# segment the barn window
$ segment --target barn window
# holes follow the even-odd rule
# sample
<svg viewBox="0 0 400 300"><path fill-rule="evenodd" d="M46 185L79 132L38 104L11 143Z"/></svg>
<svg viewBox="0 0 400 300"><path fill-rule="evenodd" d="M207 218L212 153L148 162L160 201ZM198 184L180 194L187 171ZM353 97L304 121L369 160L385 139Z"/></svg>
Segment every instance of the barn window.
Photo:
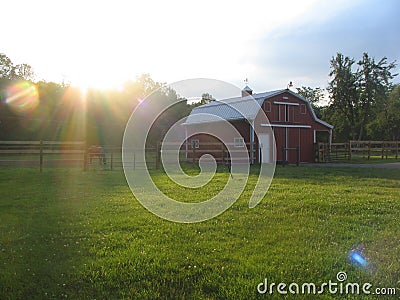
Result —
<svg viewBox="0 0 400 300"><path fill-rule="evenodd" d="M271 110L271 102L267 101L265 101L264 104L264 108L265 112L270 112Z"/></svg>
<svg viewBox="0 0 400 300"><path fill-rule="evenodd" d="M200 148L199 147L199 139L193 139L191 140L192 142L192 147L196 149Z"/></svg>
<svg viewBox="0 0 400 300"><path fill-rule="evenodd" d="M238 147L243 147L245 146L244 141L245 140L241 137L238 137L234 138L234 147L240 148Z"/></svg>
<svg viewBox="0 0 400 300"><path fill-rule="evenodd" d="M301 104L300 107L300 113L302 114L306 114L306 108L305 104Z"/></svg>

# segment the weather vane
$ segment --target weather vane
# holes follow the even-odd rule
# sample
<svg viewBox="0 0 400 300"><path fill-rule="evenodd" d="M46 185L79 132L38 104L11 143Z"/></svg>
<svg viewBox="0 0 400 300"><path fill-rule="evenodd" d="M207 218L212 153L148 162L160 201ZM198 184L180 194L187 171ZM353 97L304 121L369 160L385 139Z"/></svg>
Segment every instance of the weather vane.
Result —
<svg viewBox="0 0 400 300"><path fill-rule="evenodd" d="M244 82L247 86L248 84L248 78L245 78Z"/></svg>

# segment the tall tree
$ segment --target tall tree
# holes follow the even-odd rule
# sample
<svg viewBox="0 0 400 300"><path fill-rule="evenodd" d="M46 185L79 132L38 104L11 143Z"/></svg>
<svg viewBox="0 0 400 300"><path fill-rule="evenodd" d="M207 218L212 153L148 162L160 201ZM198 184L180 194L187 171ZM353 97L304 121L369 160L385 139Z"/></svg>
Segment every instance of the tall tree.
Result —
<svg viewBox="0 0 400 300"><path fill-rule="evenodd" d="M395 85L389 94L386 100L379 107L375 114L373 119L368 123L367 128L367 134L371 137L375 137L380 139L393 140L400 140L400 85Z"/></svg>
<svg viewBox="0 0 400 300"><path fill-rule="evenodd" d="M400 140L400 85L396 85L393 89L389 95L388 100L388 106L387 113L384 115L387 115L387 120L386 131L388 134L388 138L392 140Z"/></svg>
<svg viewBox="0 0 400 300"><path fill-rule="evenodd" d="M359 95L358 104L359 102L359 131L358 138L360 141L363 137L366 124L370 121L373 116L371 114L373 110L380 102L384 102L386 99L391 87L391 81L396 75L391 74L391 70L396 67L394 62L387 64L387 58L383 57L377 64L374 58L369 57L368 53L363 53L363 57L357 64L361 67L357 72Z"/></svg>
<svg viewBox="0 0 400 300"><path fill-rule="evenodd" d="M331 59L331 70L329 74L331 78L327 89L330 94L330 104L333 109L340 111L343 116L347 121L350 127L351 134L351 138L355 140L359 117L358 104L357 76L352 70L355 60L346 56L345 58L342 53L337 53L337 55Z"/></svg>
<svg viewBox="0 0 400 300"><path fill-rule="evenodd" d="M328 90L330 94L330 105L333 110L334 115L338 116L337 112L339 111L349 124L351 133L349 138L361 140L364 137L367 124L376 116L377 107L381 106L386 100L392 85L391 80L398 74L392 74L391 71L396 66L395 62L388 63L386 56L377 62L366 53L364 53L362 59L358 62L358 66L357 70L353 71L354 59L348 57L344 57L340 52L331 61L331 70L330 74L331 80L329 83Z"/></svg>

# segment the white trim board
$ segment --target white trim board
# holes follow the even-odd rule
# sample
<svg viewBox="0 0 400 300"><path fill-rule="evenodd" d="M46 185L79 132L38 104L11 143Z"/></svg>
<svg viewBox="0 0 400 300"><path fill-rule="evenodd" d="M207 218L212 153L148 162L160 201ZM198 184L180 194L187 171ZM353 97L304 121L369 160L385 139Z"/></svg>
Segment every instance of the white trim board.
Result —
<svg viewBox="0 0 400 300"><path fill-rule="evenodd" d="M293 125L277 124L260 124L261 127L274 127L291 128L311 128L311 126L309 125Z"/></svg>
<svg viewBox="0 0 400 300"><path fill-rule="evenodd" d="M288 105L297 106L301 105L299 103L289 102L284 102L274 101L273 104L284 105Z"/></svg>

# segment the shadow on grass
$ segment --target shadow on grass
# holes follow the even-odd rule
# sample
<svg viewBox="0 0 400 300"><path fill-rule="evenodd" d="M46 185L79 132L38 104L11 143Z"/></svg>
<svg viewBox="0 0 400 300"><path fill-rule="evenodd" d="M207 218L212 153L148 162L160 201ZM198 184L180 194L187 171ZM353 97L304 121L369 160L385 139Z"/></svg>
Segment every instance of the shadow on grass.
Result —
<svg viewBox="0 0 400 300"><path fill-rule="evenodd" d="M341 178L345 180L346 177L357 178L375 178L395 180L400 179L400 169L381 169L373 168L339 167L322 167L310 165L297 167L295 166L284 166L277 165L276 168L274 177L279 178L293 179L310 180L316 183L318 182L325 183L328 181L336 181ZM251 168L251 174L258 174L260 166L254 164Z"/></svg>

